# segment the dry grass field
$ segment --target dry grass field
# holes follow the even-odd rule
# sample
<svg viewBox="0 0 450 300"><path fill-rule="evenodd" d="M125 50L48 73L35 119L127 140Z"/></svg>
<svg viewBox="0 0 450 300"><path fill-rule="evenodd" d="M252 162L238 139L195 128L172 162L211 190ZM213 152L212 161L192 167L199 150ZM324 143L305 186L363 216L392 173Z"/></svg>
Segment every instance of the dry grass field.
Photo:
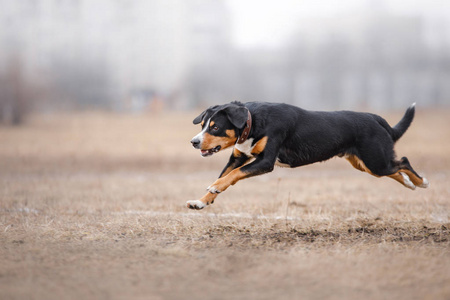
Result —
<svg viewBox="0 0 450 300"><path fill-rule="evenodd" d="M34 115L23 127L0 127L0 299L377 299L450 299L450 111L427 111L418 107L414 123L397 145L398 156L408 156L415 169L430 180L430 188L412 191L387 178L379 179L353 169L345 160L336 158L327 162L296 169L277 168L270 174L242 181L219 196L214 204L201 211L190 211L185 206L186 200L199 198L220 172L230 153L225 151L210 158L202 158L188 143L199 129L190 122L197 114L121 115L109 113L83 113L71 115ZM399 120L403 112L383 114L392 125Z"/></svg>

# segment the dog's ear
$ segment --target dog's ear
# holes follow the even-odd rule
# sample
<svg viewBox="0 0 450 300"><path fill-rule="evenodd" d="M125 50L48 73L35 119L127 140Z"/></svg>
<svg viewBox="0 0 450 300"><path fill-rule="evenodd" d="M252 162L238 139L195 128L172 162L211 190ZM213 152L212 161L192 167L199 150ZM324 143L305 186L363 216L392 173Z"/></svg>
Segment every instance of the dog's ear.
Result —
<svg viewBox="0 0 450 300"><path fill-rule="evenodd" d="M193 124L195 125L199 124L202 120L206 113L206 110L204 111L198 116L193 120Z"/></svg>
<svg viewBox="0 0 450 300"><path fill-rule="evenodd" d="M193 124L195 125L200 123L203 119L207 113L212 113L216 111L216 110L220 108L220 106L219 105L215 105L210 107L204 111L198 116L193 120Z"/></svg>
<svg viewBox="0 0 450 300"><path fill-rule="evenodd" d="M248 109L244 106L242 106L234 104L231 104L222 110L226 113L226 114L228 118L233 125L238 128L242 128L246 124L248 117Z"/></svg>

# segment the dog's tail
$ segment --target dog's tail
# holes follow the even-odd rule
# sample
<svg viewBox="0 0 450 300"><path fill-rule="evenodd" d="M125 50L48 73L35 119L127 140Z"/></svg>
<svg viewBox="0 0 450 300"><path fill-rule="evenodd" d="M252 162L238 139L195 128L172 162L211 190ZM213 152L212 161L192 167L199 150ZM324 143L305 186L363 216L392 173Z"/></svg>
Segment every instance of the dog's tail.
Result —
<svg viewBox="0 0 450 300"><path fill-rule="evenodd" d="M406 131L409 127L413 120L415 113L415 107L416 103L413 103L406 111L402 119L392 128L391 135L395 143Z"/></svg>
<svg viewBox="0 0 450 300"><path fill-rule="evenodd" d="M374 115L379 124L390 134L394 142L396 142L406 131L409 127L413 120L415 112L415 103L413 103L406 111L402 119L393 127L390 126L385 119L377 115Z"/></svg>

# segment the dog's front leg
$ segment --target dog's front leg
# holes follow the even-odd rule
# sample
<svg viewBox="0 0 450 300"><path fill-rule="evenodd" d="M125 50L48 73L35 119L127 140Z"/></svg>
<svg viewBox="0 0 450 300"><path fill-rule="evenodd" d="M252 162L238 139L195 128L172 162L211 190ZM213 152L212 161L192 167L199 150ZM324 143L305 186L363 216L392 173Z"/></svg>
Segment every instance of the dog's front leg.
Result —
<svg viewBox="0 0 450 300"><path fill-rule="evenodd" d="M236 149L234 149L232 154L227 164L221 173L219 178L226 176L235 169L240 167L250 160L250 158ZM193 200L187 201L187 207L193 209L202 209L206 206L213 203L218 194L219 193L215 193L207 192L203 197L198 200Z"/></svg>
<svg viewBox="0 0 450 300"><path fill-rule="evenodd" d="M233 148L233 152L227 164L224 168L219 177L220 178L221 178L227 175L233 170L239 167L240 167L249 161L250 159L247 155L241 152L235 148L234 150Z"/></svg>
<svg viewBox="0 0 450 300"><path fill-rule="evenodd" d="M207 190L211 193L216 194L220 193L224 191L230 186L245 178L259 175L273 171L276 157L265 157L262 155L257 157L255 161L244 166L235 169L231 171L226 175L216 180Z"/></svg>
<svg viewBox="0 0 450 300"><path fill-rule="evenodd" d="M244 178L252 176L259 175L259 174L252 175L251 173L244 173L241 169L244 167L239 167L230 171L227 175L223 176L218 179L207 189L208 191L201 199L197 200L193 200L187 201L187 207L191 209L202 209L208 205L213 203L215 199L219 193L225 191L230 185L234 185L238 181ZM245 166L246 167L256 162L257 161Z"/></svg>
<svg viewBox="0 0 450 300"><path fill-rule="evenodd" d="M199 210L202 209L208 205L213 203L218 194L214 194L209 192L207 192L203 197L198 200L191 200L187 201L187 207L191 209L195 209Z"/></svg>

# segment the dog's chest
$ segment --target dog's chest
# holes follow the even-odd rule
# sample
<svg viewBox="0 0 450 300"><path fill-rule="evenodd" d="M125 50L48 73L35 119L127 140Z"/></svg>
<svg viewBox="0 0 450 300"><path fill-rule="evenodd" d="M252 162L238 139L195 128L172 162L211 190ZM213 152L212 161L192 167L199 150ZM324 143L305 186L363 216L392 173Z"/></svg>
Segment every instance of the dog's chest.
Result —
<svg viewBox="0 0 450 300"><path fill-rule="evenodd" d="M253 149L254 145L252 145L254 139L252 138L248 139L243 143L241 144L236 144L235 147L238 150L242 153L243 153L250 157L250 156L254 156L251 153L251 152Z"/></svg>

